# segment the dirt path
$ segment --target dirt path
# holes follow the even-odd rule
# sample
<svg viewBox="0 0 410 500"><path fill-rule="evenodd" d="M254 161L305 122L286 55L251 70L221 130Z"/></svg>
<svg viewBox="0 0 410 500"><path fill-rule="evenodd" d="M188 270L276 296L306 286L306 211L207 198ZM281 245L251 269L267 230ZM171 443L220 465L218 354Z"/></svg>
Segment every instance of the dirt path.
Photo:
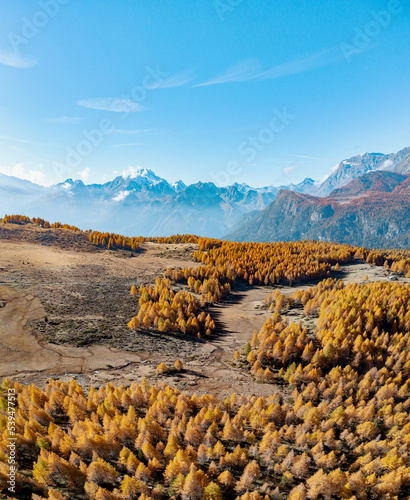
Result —
<svg viewBox="0 0 410 500"><path fill-rule="evenodd" d="M210 392L222 398L235 392L242 394L268 395L278 390L275 386L255 382L245 370L237 368L232 361L235 350L241 351L255 329L259 330L271 313L261 307L264 298L273 289L268 287L252 287L234 291L228 300L211 308L211 314L216 321L219 337L207 342L199 342L195 339L153 334L141 334L133 339L132 351L128 350L120 335L115 335L109 342L105 340L80 347L52 343L46 340L45 334L33 331L29 324L43 324L45 316L51 313L43 308L46 302L54 315L51 319L60 321L67 313L74 324L73 332L77 334L80 321L101 321L108 317L115 317L124 328L124 335L129 339L132 335L126 327L126 316L129 312L114 308L129 298L129 285L138 282L150 283L167 267L197 266L190 258L190 246L146 244L146 251L132 258L120 257L113 252L89 253L0 239L0 288L0 318L0 377L9 376L24 383L35 383L41 386L52 376L65 380L75 377L86 387L92 384L97 386L107 381L127 385L145 376L153 383L163 381L189 392ZM357 282L385 280L390 276L388 271L365 264L343 265L340 272L332 274L346 282ZM158 377L154 369L163 361L171 367L177 358L182 359L186 371L180 375ZM303 312L290 310L289 320L303 319ZM296 287L281 287L281 292L291 294ZM312 283L298 287L308 288ZM114 287L119 294L112 295ZM67 304L73 307L67 312Z"/></svg>
<svg viewBox="0 0 410 500"><path fill-rule="evenodd" d="M212 308L211 315L215 319L219 337L205 345L201 351L198 358L187 363L188 368L201 373L195 381L196 387L200 392L209 392L223 398L233 393L252 395L269 395L276 391L274 386L255 382L249 373L232 365L234 361L233 356L236 350L243 352L244 345L251 339L253 330L259 330L271 314L268 310L260 308L264 299L271 289L259 287L255 287L233 292L227 301L222 304L218 304Z"/></svg>
<svg viewBox="0 0 410 500"><path fill-rule="evenodd" d="M212 393L224 397L235 392L239 394L247 394L268 395L278 390L274 385L256 383L248 373L232 366L234 352L238 350L242 353L245 343L250 341L254 330L259 330L272 313L261 307L266 296L274 288L266 287L253 287L233 292L230 298L222 304L215 305L211 313L217 323L217 328L221 336L203 348L203 352L197 360L189 362L187 366L191 369L200 371L202 375L195 380L195 386L199 391ZM377 281L386 281L392 273L381 267L377 267L362 263L353 263L341 267L340 271L332 273L333 277L340 279L346 283L361 283ZM305 326L313 330L316 324L315 320L306 317L303 313L303 309L291 309L285 316L291 321L302 321ZM294 287L281 286L280 291L288 296L297 289L307 289L321 280L317 280ZM410 283L410 279L397 276L399 282ZM283 387L279 389L283 395Z"/></svg>

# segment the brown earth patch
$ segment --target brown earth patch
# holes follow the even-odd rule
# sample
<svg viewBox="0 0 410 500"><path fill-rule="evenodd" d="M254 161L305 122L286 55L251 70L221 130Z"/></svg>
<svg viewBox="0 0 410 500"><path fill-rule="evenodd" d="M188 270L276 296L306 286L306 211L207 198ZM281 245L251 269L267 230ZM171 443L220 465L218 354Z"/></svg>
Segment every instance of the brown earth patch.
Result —
<svg viewBox="0 0 410 500"><path fill-rule="evenodd" d="M94 250L81 246L64 248L57 244L44 245L35 238L31 239L19 226L17 238L0 238L0 377L8 376L24 383L36 383L42 387L50 376L66 380L74 377L86 387L92 385L97 386L107 381L127 385L145 376L153 383L163 381L189 392L212 393L222 398L233 393L263 395L279 392L286 398L290 390L277 386L255 382L244 365L234 363L233 355L236 350L242 352L244 345L251 339L254 328L259 330L271 313L261 305L270 287L237 287L225 302L211 307L209 311L216 321L217 336L207 341L180 335L161 334L152 330L134 333L128 329L127 323L137 310L138 299L129 295L131 284L150 283L168 267L198 266L190 259L195 245L161 245L146 243L141 253L136 254L98 249ZM390 273L384 269L360 263L341 266L341 271L332 275L348 282L364 282L366 276L369 281L387 280ZM154 369L163 361L171 367L178 357L183 362L185 369L182 373L157 376ZM286 314L292 322L301 320L313 332L315 325L314 319L305 317L302 309L292 309ZM308 288L312 283L294 287L280 287L287 296L297 288ZM34 233L45 231L37 228ZM410 282L399 276L400 281Z"/></svg>

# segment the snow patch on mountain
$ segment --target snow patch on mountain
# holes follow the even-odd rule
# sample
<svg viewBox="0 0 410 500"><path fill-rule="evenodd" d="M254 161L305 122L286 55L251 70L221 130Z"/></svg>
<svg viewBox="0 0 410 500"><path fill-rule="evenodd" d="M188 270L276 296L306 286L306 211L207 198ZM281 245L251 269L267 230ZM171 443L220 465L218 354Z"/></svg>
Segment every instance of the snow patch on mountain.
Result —
<svg viewBox="0 0 410 500"><path fill-rule="evenodd" d="M151 169L143 168L137 168L130 166L127 170L123 170L122 175L123 179L144 179L153 183L158 183L164 180L157 176Z"/></svg>
<svg viewBox="0 0 410 500"><path fill-rule="evenodd" d="M174 192L178 192L182 191L187 188L187 186L183 181L179 180L171 184L171 187L176 191Z"/></svg>

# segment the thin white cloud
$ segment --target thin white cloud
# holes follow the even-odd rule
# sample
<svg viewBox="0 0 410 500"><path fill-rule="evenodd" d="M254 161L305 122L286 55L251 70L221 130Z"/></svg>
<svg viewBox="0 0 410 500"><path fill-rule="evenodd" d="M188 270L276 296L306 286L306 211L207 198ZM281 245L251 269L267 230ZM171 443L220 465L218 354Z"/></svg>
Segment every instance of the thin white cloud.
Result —
<svg viewBox="0 0 410 500"><path fill-rule="evenodd" d="M27 180L34 183L44 186L49 186L52 184L47 181L44 173L41 169L41 165L37 168L30 168L25 166L24 163L18 163L12 167L8 166L4 166L0 165L0 173L10 176L16 177L20 179Z"/></svg>
<svg viewBox="0 0 410 500"><path fill-rule="evenodd" d="M185 85L189 83L193 80L193 70L188 70L183 72L164 78L155 83L150 85L149 89L160 89L178 87Z"/></svg>
<svg viewBox="0 0 410 500"><path fill-rule="evenodd" d="M288 156L291 156L304 159L314 160L329 161L329 159L325 158L321 158L308 156L306 155L291 154Z"/></svg>
<svg viewBox="0 0 410 500"><path fill-rule="evenodd" d="M125 147L140 146L144 144L142 143L126 143L122 144L116 144L111 147Z"/></svg>
<svg viewBox="0 0 410 500"><path fill-rule="evenodd" d="M306 55L298 59L281 64L266 70L261 71L258 61L254 59L250 59L243 61L232 67L227 69L224 73L215 78L199 84L194 87L236 82L253 81L272 80L283 77L306 72L321 67L334 63L344 58L336 48L333 48Z"/></svg>
<svg viewBox="0 0 410 500"><path fill-rule="evenodd" d="M85 119L81 117L79 117L61 116L63 117L54 118L50 118L46 120L46 121L50 123L63 124L79 124Z"/></svg>
<svg viewBox="0 0 410 500"><path fill-rule="evenodd" d="M261 79L273 79L305 72L334 63L343 58L336 49L327 49L303 57L296 60L284 63L262 73L259 77Z"/></svg>
<svg viewBox="0 0 410 500"><path fill-rule="evenodd" d="M125 199L130 193L130 191L120 191L118 195L112 198L113 201L121 201Z"/></svg>
<svg viewBox="0 0 410 500"><path fill-rule="evenodd" d="M7 136L0 136L0 140L8 142L15 142L27 144L41 145L44 146L53 146L56 144L48 143L42 143L25 139Z"/></svg>
<svg viewBox="0 0 410 500"><path fill-rule="evenodd" d="M106 133L106 135L136 135L149 132L151 132L155 129L108 129Z"/></svg>
<svg viewBox="0 0 410 500"><path fill-rule="evenodd" d="M287 167L284 167L282 170L285 175L289 175L292 171L297 170L299 167L300 166L295 164Z"/></svg>
<svg viewBox="0 0 410 500"><path fill-rule="evenodd" d="M35 142L19 138L12 137L8 136L0 136L0 140L23 143L30 144L35 144Z"/></svg>
<svg viewBox="0 0 410 500"><path fill-rule="evenodd" d="M393 165L393 161L390 159L384 161L381 167L381 170L387 170Z"/></svg>
<svg viewBox="0 0 410 500"><path fill-rule="evenodd" d="M0 64L6 65L12 67L22 69L27 69L33 67L38 61L27 59L22 56L16 51L11 51L0 49Z"/></svg>
<svg viewBox="0 0 410 500"><path fill-rule="evenodd" d="M1 142L1 146L15 152L19 153L28 154L28 153L27 149L9 143Z"/></svg>
<svg viewBox="0 0 410 500"><path fill-rule="evenodd" d="M225 72L214 78L205 82L194 85L194 87L198 87L219 84L234 82L240 82L247 81L255 79L260 72L260 65L258 59L246 59L231 67L226 70Z"/></svg>
<svg viewBox="0 0 410 500"><path fill-rule="evenodd" d="M78 174L83 182L87 181L89 177L90 169L91 168L87 167L83 170L78 172Z"/></svg>
<svg viewBox="0 0 410 500"><path fill-rule="evenodd" d="M335 165L331 168L331 169L330 173L326 174L319 182L318 184L320 185L324 183L331 175L337 171L340 166L340 163L339 163Z"/></svg>
<svg viewBox="0 0 410 500"><path fill-rule="evenodd" d="M140 104L130 99L126 99L116 98L108 97L110 98L97 98L83 99L76 102L80 106L92 109L114 112L138 112L144 109Z"/></svg>
<svg viewBox="0 0 410 500"><path fill-rule="evenodd" d="M138 165L137 167L129 166L128 169L126 169L122 170L122 177L125 178L135 178L140 175L143 170L141 166ZM117 173L117 171L114 171L114 173Z"/></svg>

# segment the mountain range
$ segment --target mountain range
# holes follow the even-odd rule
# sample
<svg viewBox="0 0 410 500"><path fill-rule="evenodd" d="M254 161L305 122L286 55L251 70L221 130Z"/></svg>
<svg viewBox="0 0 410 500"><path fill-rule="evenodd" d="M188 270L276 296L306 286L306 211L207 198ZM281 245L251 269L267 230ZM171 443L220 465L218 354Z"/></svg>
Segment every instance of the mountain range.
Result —
<svg viewBox="0 0 410 500"><path fill-rule="evenodd" d="M382 171L390 171L403 174L410 174L410 148L408 147L398 152L386 155L379 153L364 153L343 161L333 168L329 176L325 177L322 182L302 192L318 196L327 196L335 189L342 187L352 180L371 171L381 170Z"/></svg>
<svg viewBox="0 0 410 500"><path fill-rule="evenodd" d="M346 186L336 189L328 197L317 197L302 193L280 190L275 200L265 209L257 214L224 238L233 241L292 241L306 239L332 241L373 248L388 247L393 248L410 248L410 175L403 175L387 171L371 171L349 182Z"/></svg>
<svg viewBox="0 0 410 500"><path fill-rule="evenodd" d="M410 147L395 154L365 153L340 162L321 182L308 178L296 185L278 186L269 185L259 188L237 183L226 187L219 187L211 182L200 182L187 186L181 180L171 184L148 169L134 170L103 184L85 184L80 180L68 179L64 182L48 187L41 186L21 179L0 174L0 213L20 213L74 224L85 229L90 227L102 231L116 232L126 235L162 236L178 233L190 233L219 238L229 233L229 238L246 239L293 239L297 234L309 236L314 229L298 231L290 228L300 226L294 207L307 202L313 213L323 214L324 206L334 207L352 203L353 193L337 194L337 190L349 184L349 189L357 189L356 198L369 190L368 180L350 187L350 182L370 172L391 172L401 175L410 174ZM292 224L282 230L265 229L254 229L260 218L273 218L279 213L292 218ZM332 231L321 234L317 233L316 239L334 238ZM241 227L252 229L246 236L240 233ZM342 201L341 196L348 196L349 201ZM385 183L387 179L378 178L378 182ZM367 210L366 202L359 210ZM409 193L405 190L400 196L405 196ZM378 198L371 197L373 203ZM356 201L355 210L359 209Z"/></svg>
<svg viewBox="0 0 410 500"><path fill-rule="evenodd" d="M219 237L226 233L242 215L251 211L264 209L275 198L278 188L254 189L244 185L234 185L226 187L218 187L212 182L200 182L187 186L181 181L171 184L148 169L141 169L131 174L120 176L104 184L85 184L80 180L68 179L64 182L48 187L40 186L31 182L0 174L0 212L9 213L22 213L51 220L63 220L83 228L91 228L102 231L116 232L126 235L162 236L179 233L191 233Z"/></svg>

